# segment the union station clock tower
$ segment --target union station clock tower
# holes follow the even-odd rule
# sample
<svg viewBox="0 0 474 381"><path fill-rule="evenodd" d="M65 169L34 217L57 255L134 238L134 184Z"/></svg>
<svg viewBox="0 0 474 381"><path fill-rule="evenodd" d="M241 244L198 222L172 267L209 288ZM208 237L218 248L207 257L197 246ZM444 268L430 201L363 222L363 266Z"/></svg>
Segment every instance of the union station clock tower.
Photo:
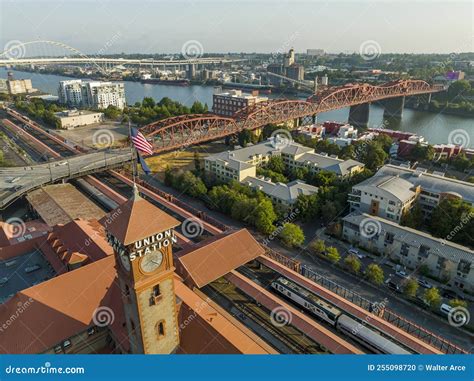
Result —
<svg viewBox="0 0 474 381"><path fill-rule="evenodd" d="M179 344L179 333L174 286L174 270L172 254L172 245L177 241L173 229L181 223L139 196L138 191L135 185L133 197L100 220L106 231L108 241L112 246L115 254L118 280L122 293L127 329L130 340L131 353L140 354L167 354L175 352Z"/></svg>

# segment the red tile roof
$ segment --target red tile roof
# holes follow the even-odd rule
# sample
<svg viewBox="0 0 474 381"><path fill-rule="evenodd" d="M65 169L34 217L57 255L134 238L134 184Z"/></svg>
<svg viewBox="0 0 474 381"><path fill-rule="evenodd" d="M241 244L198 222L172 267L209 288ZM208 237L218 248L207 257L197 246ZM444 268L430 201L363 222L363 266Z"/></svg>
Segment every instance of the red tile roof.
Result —
<svg viewBox="0 0 474 381"><path fill-rule="evenodd" d="M177 270L181 270L185 273L180 275L187 281L189 277L195 285L200 288L248 262L264 254L264 250L261 246L252 236L246 228L241 230L216 236L211 239L203 241L197 245L187 247L178 253L177 266Z"/></svg>
<svg viewBox="0 0 474 381"><path fill-rule="evenodd" d="M110 308L114 316L114 323L112 329L119 330L124 319L119 287L116 281L116 274L113 255L73 271L66 273L20 292L0 306L0 321L7 327L0 331L0 353L40 353L94 325L92 318L96 310L99 306Z"/></svg>
<svg viewBox="0 0 474 381"><path fill-rule="evenodd" d="M180 225L180 222L143 198L138 195L138 191L136 189L134 196L118 207L100 220L101 224L124 245L128 245L132 243L157 233L162 232Z"/></svg>

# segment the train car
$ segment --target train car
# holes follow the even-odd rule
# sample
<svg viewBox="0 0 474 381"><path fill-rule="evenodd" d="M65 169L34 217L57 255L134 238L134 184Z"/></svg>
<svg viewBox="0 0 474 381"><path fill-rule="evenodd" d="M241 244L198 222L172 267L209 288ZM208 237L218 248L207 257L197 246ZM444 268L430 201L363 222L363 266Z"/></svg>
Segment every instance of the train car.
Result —
<svg viewBox="0 0 474 381"><path fill-rule="evenodd" d="M335 326L338 318L341 315L341 311L323 300L317 297L308 290L283 277L280 277L271 283L271 287L281 294L287 297L314 315L324 320L334 326Z"/></svg>
<svg viewBox="0 0 474 381"><path fill-rule="evenodd" d="M412 354L400 346L381 335L377 332L370 329L344 314L342 314L338 319L336 327L339 331L345 334L353 339L376 353L389 354Z"/></svg>
<svg viewBox="0 0 474 381"><path fill-rule="evenodd" d="M378 332L367 327L346 315L341 311L317 296L309 290L283 277L280 277L271 283L271 287L279 293L287 297L310 313L328 322L338 330L369 349L376 353L391 354L411 354L407 350L383 336Z"/></svg>

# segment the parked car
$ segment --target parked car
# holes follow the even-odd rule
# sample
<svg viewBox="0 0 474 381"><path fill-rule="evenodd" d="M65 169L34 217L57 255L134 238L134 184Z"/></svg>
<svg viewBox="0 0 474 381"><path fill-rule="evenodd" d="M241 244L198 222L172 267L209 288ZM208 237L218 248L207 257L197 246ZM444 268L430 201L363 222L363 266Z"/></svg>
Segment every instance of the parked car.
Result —
<svg viewBox="0 0 474 381"><path fill-rule="evenodd" d="M458 295L453 291L448 289L443 289L441 293L442 297L449 299L459 299Z"/></svg>
<svg viewBox="0 0 474 381"><path fill-rule="evenodd" d="M417 280L419 285L424 288L431 289L433 287L430 283L423 279L418 278L420 279Z"/></svg>
<svg viewBox="0 0 474 381"><path fill-rule="evenodd" d="M407 277L408 279L408 275L405 271L401 270L397 270L396 272L396 276L397 275L401 277L406 279Z"/></svg>
<svg viewBox="0 0 474 381"><path fill-rule="evenodd" d="M429 303L428 303L422 298L417 296L417 297L413 299L414 303L420 307L424 309L429 309L430 307Z"/></svg>
<svg viewBox="0 0 474 381"><path fill-rule="evenodd" d="M349 254L354 255L360 259L362 259L366 257L367 256L361 253L356 249L354 248L350 248L348 251Z"/></svg>
<svg viewBox="0 0 474 381"><path fill-rule="evenodd" d="M449 314L452 309L452 307L446 304L441 304L440 309L440 311L442 314L449 315Z"/></svg>

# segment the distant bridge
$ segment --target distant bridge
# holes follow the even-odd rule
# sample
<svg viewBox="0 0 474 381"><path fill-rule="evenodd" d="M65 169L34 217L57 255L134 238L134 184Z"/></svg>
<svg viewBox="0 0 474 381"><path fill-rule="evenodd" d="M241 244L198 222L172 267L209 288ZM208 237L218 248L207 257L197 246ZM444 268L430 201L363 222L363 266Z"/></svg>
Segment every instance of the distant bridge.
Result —
<svg viewBox="0 0 474 381"><path fill-rule="evenodd" d="M291 120L298 120L305 117L314 116L320 113L347 107L351 107L350 116L350 122L356 124L360 121L368 120L368 106L371 102L389 100L395 100L395 105L387 104L386 111L390 110L391 115L401 115L405 96L430 94L444 90L442 86L432 85L420 80L400 80L377 86L366 84L353 84L332 88L317 93L305 100L294 100L280 99L261 102L243 109L239 111L231 117L224 117L210 113L206 114L195 114L169 118L155 122L141 128L143 134L153 140L154 152L159 153L174 150L192 145L222 138L239 132L245 129L254 130L271 123L275 124Z"/></svg>
<svg viewBox="0 0 474 381"><path fill-rule="evenodd" d="M98 151L91 153L74 156L66 159L62 159L38 165L21 167L4 167L0 168L0 209L3 209L18 198L30 191L45 185L68 179L75 178L102 171L114 168L121 167L132 160L132 151L129 149L117 149Z"/></svg>
<svg viewBox="0 0 474 381"><path fill-rule="evenodd" d="M163 66L171 67L176 66L182 66L192 64L222 64L242 61L246 61L246 59L218 57L201 57L202 53L202 47L196 46L198 50L195 54L185 59L174 60L174 58L168 59L134 59L122 58L100 57L101 54L96 54L88 55L71 46L61 42L48 40L35 40L26 42L16 41L12 41L8 44L3 52L0 52L0 66L42 65L70 64L83 65L88 64L93 65L102 70L102 65L125 65L146 67ZM28 50L35 52L28 54L31 57L26 57ZM64 53L71 56L64 56ZM56 49L53 54L52 49Z"/></svg>

